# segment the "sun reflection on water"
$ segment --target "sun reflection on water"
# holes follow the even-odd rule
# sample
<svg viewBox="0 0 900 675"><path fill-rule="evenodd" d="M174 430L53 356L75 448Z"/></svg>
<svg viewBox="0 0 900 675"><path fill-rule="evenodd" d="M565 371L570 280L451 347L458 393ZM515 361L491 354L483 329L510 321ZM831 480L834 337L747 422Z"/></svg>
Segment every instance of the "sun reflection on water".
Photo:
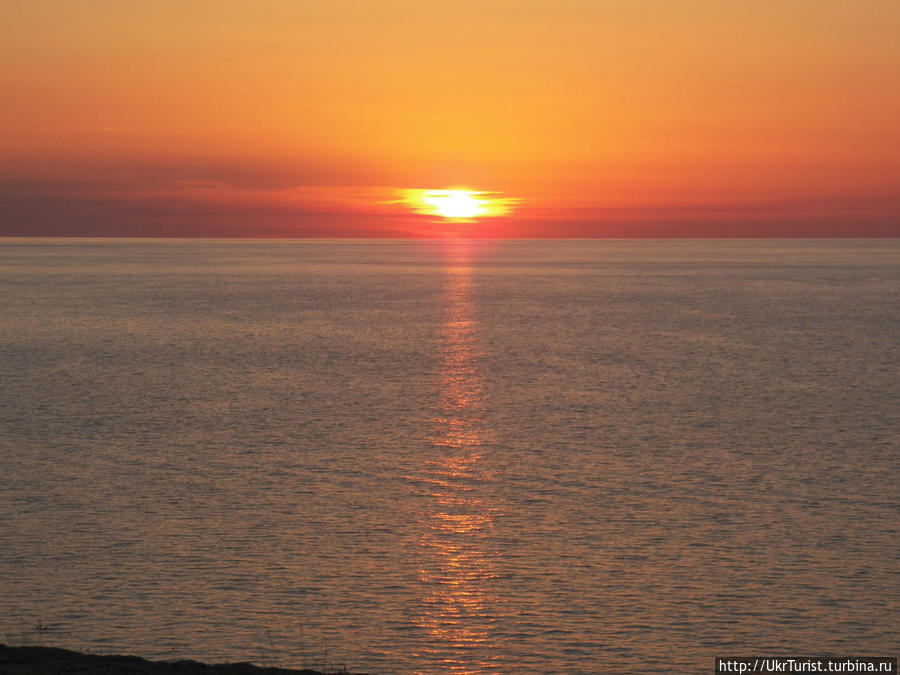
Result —
<svg viewBox="0 0 900 675"><path fill-rule="evenodd" d="M477 327L472 296L472 271L463 254L447 267L446 316L442 329L441 348L440 395L428 441L433 451L425 476L429 489L430 506L423 520L423 532L420 542L423 554L420 578L422 585L421 610L416 622L428 634L427 660L441 662L447 671L462 673L491 672L497 650L493 627L496 602L490 580L498 578L489 544L496 508L483 497L490 473L483 460L485 438L487 434L483 406L483 393L478 371Z"/></svg>

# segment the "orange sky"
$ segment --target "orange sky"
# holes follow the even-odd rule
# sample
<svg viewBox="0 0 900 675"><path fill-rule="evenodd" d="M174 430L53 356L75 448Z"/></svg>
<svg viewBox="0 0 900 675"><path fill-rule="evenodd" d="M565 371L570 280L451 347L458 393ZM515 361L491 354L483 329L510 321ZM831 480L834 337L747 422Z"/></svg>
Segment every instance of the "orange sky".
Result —
<svg viewBox="0 0 900 675"><path fill-rule="evenodd" d="M896 0L276 0L200 2L196 0L0 0L0 125L0 235L401 236L454 233L478 236L900 236L900 7ZM518 207L500 217L457 223L416 213L396 200L397 189L456 187L490 191L517 201Z"/></svg>

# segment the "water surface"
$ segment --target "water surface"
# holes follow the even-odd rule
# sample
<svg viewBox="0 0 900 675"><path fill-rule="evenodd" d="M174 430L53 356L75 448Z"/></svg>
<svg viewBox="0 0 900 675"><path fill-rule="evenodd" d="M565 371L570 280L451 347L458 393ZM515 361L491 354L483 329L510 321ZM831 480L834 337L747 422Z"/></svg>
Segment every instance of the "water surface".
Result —
<svg viewBox="0 0 900 675"><path fill-rule="evenodd" d="M340 665L380 673L711 673L713 656L728 654L897 654L898 514L900 243L893 241L273 241L3 240L0 244L0 528L0 629L6 642L32 641L92 651L287 665Z"/></svg>

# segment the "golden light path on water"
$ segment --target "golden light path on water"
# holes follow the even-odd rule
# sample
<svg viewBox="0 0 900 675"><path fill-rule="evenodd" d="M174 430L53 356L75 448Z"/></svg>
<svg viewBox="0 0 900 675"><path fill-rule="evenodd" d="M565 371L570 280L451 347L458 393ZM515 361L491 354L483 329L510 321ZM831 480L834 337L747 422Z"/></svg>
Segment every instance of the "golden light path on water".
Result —
<svg viewBox="0 0 900 675"><path fill-rule="evenodd" d="M478 485L489 478L483 455L486 430L483 407L483 393L478 371L477 325L472 297L472 271L465 242L458 242L461 247L450 251L447 269L446 312L441 338L440 398L429 443L434 453L424 476L430 487L430 508L425 515L420 543L423 559L419 574L424 592L420 601L421 613L416 622L429 636L428 661L440 660L448 671L461 673L490 672L496 653L496 642L492 634L492 618L497 599L490 591L490 580L498 577L487 545L497 509L485 499Z"/></svg>

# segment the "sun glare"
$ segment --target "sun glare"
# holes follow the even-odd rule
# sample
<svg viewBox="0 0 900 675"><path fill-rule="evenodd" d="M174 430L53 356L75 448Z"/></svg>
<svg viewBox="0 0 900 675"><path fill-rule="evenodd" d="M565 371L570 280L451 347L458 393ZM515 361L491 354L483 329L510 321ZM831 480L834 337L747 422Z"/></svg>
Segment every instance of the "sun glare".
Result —
<svg viewBox="0 0 900 675"><path fill-rule="evenodd" d="M462 189L408 189L400 191L402 196L400 200L417 213L441 217L448 220L465 221L486 217L493 217L508 214L517 200L510 198L502 198L493 192Z"/></svg>
<svg viewBox="0 0 900 675"><path fill-rule="evenodd" d="M482 214L487 210L478 199L470 192L461 190L449 190L447 191L430 191L423 196L423 201L427 204L434 207L436 214L448 218L472 218Z"/></svg>

